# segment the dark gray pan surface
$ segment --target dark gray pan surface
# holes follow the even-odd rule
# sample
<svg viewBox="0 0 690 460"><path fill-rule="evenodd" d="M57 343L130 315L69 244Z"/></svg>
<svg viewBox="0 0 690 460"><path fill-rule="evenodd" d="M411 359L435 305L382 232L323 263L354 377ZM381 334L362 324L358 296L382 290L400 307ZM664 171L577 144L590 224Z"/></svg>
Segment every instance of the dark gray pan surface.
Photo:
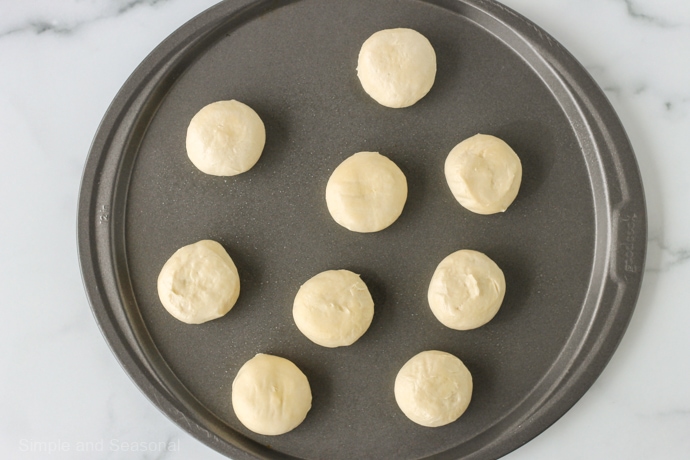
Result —
<svg viewBox="0 0 690 460"><path fill-rule="evenodd" d="M533 24L495 2L475 0L381 1L306 0L289 2L227 1L193 19L160 45L133 74L113 102L98 131L85 168L79 207L79 249L85 285L96 317L109 344L133 380L155 404L184 429L217 450L235 459L293 457L316 459L496 458L522 445L553 423L584 394L609 360L628 324L640 286L646 243L646 217L642 187L632 148L609 102L578 63L556 42ZM208 237L221 242L237 264L243 286L238 303L224 318L198 326L184 325L165 312L156 295L156 278L164 262L179 247ZM408 178L409 198L400 220L376 234L354 234L337 225L328 214L323 193L330 173L343 159L360 150L376 150L396 161ZM271 438L250 433L237 421L230 404L230 385L240 365L261 351L290 359L307 374L312 386L314 406L303 424L286 435ZM354 72L361 43L376 30L394 27L412 27L428 37L437 52L438 76L430 94L409 109L387 109L365 95ZM320 271L341 268L361 273L374 298L377 310L370 330L353 346L336 349L320 348L300 334L291 317L292 300L301 283ZM431 314L425 295L434 268L446 255L463 247L485 252L506 272L507 292L502 309L491 323L472 332L445 329ZM237 99L253 107L266 123L267 144L260 162L247 173L231 178L210 177L195 169L185 155L184 140L188 121L202 106L221 99ZM444 157L459 141L479 132L499 136L512 146L523 162L524 180L516 201L503 215L481 216L468 212L453 199L443 176ZM393 394L394 376L407 359L428 348L446 351L461 357L474 376L475 389L471 406L460 420L443 428L428 429L410 422L397 407Z"/></svg>

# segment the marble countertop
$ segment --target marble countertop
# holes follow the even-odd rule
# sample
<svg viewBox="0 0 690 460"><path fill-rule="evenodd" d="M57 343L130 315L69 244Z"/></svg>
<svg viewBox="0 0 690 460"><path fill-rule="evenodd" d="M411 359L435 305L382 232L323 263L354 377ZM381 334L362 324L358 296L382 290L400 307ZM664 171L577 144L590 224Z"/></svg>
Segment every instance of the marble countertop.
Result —
<svg viewBox="0 0 690 460"><path fill-rule="evenodd" d="M181 430L153 406L124 373L104 341L93 318L81 283L76 246L76 205L83 165L93 136L108 105L129 74L164 37L217 0L24 0L0 0L0 139L4 157L0 171L0 300L3 316L0 331L0 458L47 458L218 459L222 457ZM690 2L683 0L506 0L502 2L537 23L564 45L588 69L615 107L633 144L644 181L649 215L649 244L646 272L637 308L626 335L605 371L580 401L549 429L505 459L686 459L690 453L690 333L690 216L687 203L690 193ZM146 452L125 452L143 444L158 446Z"/></svg>

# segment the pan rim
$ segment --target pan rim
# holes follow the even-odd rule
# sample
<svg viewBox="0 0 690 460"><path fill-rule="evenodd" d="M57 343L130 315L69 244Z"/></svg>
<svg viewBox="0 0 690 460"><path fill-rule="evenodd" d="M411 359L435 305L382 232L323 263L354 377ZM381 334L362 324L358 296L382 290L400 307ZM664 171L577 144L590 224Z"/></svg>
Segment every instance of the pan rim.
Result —
<svg viewBox="0 0 690 460"><path fill-rule="evenodd" d="M591 273L603 272L605 277L591 280L590 286L600 285L587 295L593 309L592 322L573 332L581 335L578 350L568 367L556 362L541 382L513 412L527 404L534 409L502 428L503 437L484 436L506 420L509 414L472 441L477 446L467 458L490 458L505 455L538 435L552 424L580 399L601 373L616 349L631 318L641 286L647 239L646 211L641 178L632 148L621 123L607 98L581 64L551 36L525 18L497 2L484 0L424 0L429 4L496 24L492 33L515 34L522 39L523 52L532 51L572 100L574 110L581 113L584 131L588 131L597 157L588 159L587 165L600 167L600 181L608 187L595 196L595 223L598 228L595 254L609 247L618 247L618 252L606 254L601 268ZM220 452L238 459L276 458L277 453L239 434L232 440L223 437L219 420L199 415L199 408L185 404L179 396L180 389L170 384L171 372L164 361L152 362L150 355L155 348L142 347L141 340L147 331L136 331L118 306L123 300L121 264L126 262L125 253L113 235L117 233L111 214L127 197L112 192L122 179L123 165L116 156L132 138L131 129L138 126L142 111L165 79L174 79L177 71L193 58L194 51L214 41L219 29L232 23L237 25L295 1L287 2L242 0L221 2L188 22L160 44L132 74L115 98L97 131L85 166L80 190L77 227L79 257L84 285L96 320L107 342L129 376L151 401L174 422L201 441ZM546 377L557 371L556 364L565 368L557 378L547 382ZM442 454L447 457L457 458L452 451L459 451L464 444ZM537 390L543 386L549 388L545 394ZM605 302L609 309L597 308Z"/></svg>

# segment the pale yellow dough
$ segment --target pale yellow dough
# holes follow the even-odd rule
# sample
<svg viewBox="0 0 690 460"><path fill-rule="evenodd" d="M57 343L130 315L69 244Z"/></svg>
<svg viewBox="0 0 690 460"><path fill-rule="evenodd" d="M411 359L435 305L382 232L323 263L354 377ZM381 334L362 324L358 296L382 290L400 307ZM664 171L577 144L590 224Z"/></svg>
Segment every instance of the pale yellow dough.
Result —
<svg viewBox="0 0 690 460"><path fill-rule="evenodd" d="M296 325L304 335L318 345L331 348L350 345L359 339L367 330L371 324L374 313L374 303L367 287L357 274L346 270L330 270L318 274L310 279L301 286L295 298L293 306L293 315Z"/></svg>
<svg viewBox="0 0 690 460"><path fill-rule="evenodd" d="M312 395L308 379L296 365L287 359L267 354L259 354L245 363L240 369L232 384L232 404L235 414L243 425L253 432L264 435L279 435L289 432L302 423L311 407Z"/></svg>
<svg viewBox="0 0 690 460"><path fill-rule="evenodd" d="M497 313L502 303L506 288L504 275L501 269L488 257L483 253L471 250L461 250L451 254L441 261L434 273L428 289L428 302L433 313L440 322L450 328L458 330L467 330L479 327L490 321Z"/></svg>
<svg viewBox="0 0 690 460"><path fill-rule="evenodd" d="M522 180L522 166L519 158L509 145L500 139L490 135L478 134L463 141L451 150L445 162L445 175L449 186L454 196L461 205L470 211L480 214L492 214L505 211L516 198Z"/></svg>
<svg viewBox="0 0 690 460"><path fill-rule="evenodd" d="M342 162L333 172L326 186L326 198L328 210L335 221L339 224L352 231L365 233L379 231L391 225L401 214L407 198L407 182L403 173L394 162L376 152L358 152Z"/></svg>
<svg viewBox="0 0 690 460"><path fill-rule="evenodd" d="M233 176L247 171L253 167L261 156L265 143L266 136L264 124L256 112L248 106L236 100L213 102L200 110L192 119L187 129L186 148L188 156L192 162L198 169L207 174L217 176Z"/></svg>
<svg viewBox="0 0 690 460"><path fill-rule="evenodd" d="M364 90L378 103L391 108L401 108L413 105L428 93L434 82L437 68L435 51L428 39L415 30L404 28L380 30L366 40L360 50L357 69L358 76Z"/></svg>
<svg viewBox="0 0 690 460"><path fill-rule="evenodd" d="M419 353L408 361L400 370L396 377L394 389L395 399L403 413L415 423L428 427L437 427L446 425L456 420L466 411L471 399L473 387L472 376L461 360L451 354L440 351L433 350Z"/></svg>
<svg viewBox="0 0 690 460"><path fill-rule="evenodd" d="M189 324L200 324L223 316L233 307L238 298L240 290L240 282L237 270L231 258L220 244L211 240L204 240L183 247L176 251L164 265L157 280L157 288L160 301L168 312L177 319Z"/></svg>

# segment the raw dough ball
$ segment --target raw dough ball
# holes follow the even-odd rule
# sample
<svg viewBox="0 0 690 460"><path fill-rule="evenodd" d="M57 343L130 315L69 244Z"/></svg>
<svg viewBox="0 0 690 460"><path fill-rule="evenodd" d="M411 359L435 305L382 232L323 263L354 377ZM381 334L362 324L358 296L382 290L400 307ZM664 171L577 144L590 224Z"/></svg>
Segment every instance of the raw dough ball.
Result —
<svg viewBox="0 0 690 460"><path fill-rule="evenodd" d="M160 301L170 314L179 320L189 324L198 324L221 317L233 307L240 293L240 281L236 267L231 258L220 244L211 240L204 240L183 247L176 251L164 265L158 277L157 285Z"/></svg>
<svg viewBox="0 0 690 460"><path fill-rule="evenodd" d="M376 152L358 152L342 162L333 172L326 187L326 198L328 210L335 221L349 230L364 233L379 231L391 225L401 215L407 196L407 184L405 176L395 163Z"/></svg>
<svg viewBox="0 0 690 460"><path fill-rule="evenodd" d="M471 400L473 385L472 376L461 360L451 354L445 352L432 350L419 353L408 361L401 369L396 377L394 391L396 400L403 413L414 422L427 427L436 427L448 424L458 419L466 410Z"/></svg>
<svg viewBox="0 0 690 460"><path fill-rule="evenodd" d="M245 363L240 369L232 384L232 404L236 415L242 424L252 431L264 435L280 435L290 431L302 423L311 407L312 396L310 386L307 378L293 362L283 358L266 354L259 354Z"/></svg>
<svg viewBox="0 0 690 460"><path fill-rule="evenodd" d="M374 303L366 285L357 274L346 270L330 270L318 274L310 279L301 286L295 298L293 306L293 315L296 325L303 334L315 343L330 348L350 345L360 338L370 326L374 313Z"/></svg>
<svg viewBox="0 0 690 460"><path fill-rule="evenodd" d="M482 326L492 319L498 311L504 298L506 288L504 275L500 268L488 257L480 252L469 250L461 250L448 255L436 268L429 286L428 295L428 301L432 311L438 320L447 327L458 330L468 330Z"/></svg>
<svg viewBox="0 0 690 460"><path fill-rule="evenodd" d="M520 159L507 143L496 137L489 135L478 134L463 141L451 150L445 162L445 175L449 186L454 196L461 205L471 211L480 214L492 214L505 211L514 200L521 184L522 170Z"/></svg>
<svg viewBox="0 0 690 460"><path fill-rule="evenodd" d="M357 72L361 83L364 89L371 97L384 106L392 108L401 108L411 106L427 94L434 83L436 72L436 56L433 48L428 39L415 30L403 28L382 30L375 33L364 42L359 54Z"/></svg>
<svg viewBox="0 0 690 460"><path fill-rule="evenodd" d="M262 153L266 137L264 124L255 111L246 105L235 100L213 102L200 110L192 119L187 130L186 147L189 158L198 169L207 174L218 176L233 176L247 171L255 165Z"/></svg>

